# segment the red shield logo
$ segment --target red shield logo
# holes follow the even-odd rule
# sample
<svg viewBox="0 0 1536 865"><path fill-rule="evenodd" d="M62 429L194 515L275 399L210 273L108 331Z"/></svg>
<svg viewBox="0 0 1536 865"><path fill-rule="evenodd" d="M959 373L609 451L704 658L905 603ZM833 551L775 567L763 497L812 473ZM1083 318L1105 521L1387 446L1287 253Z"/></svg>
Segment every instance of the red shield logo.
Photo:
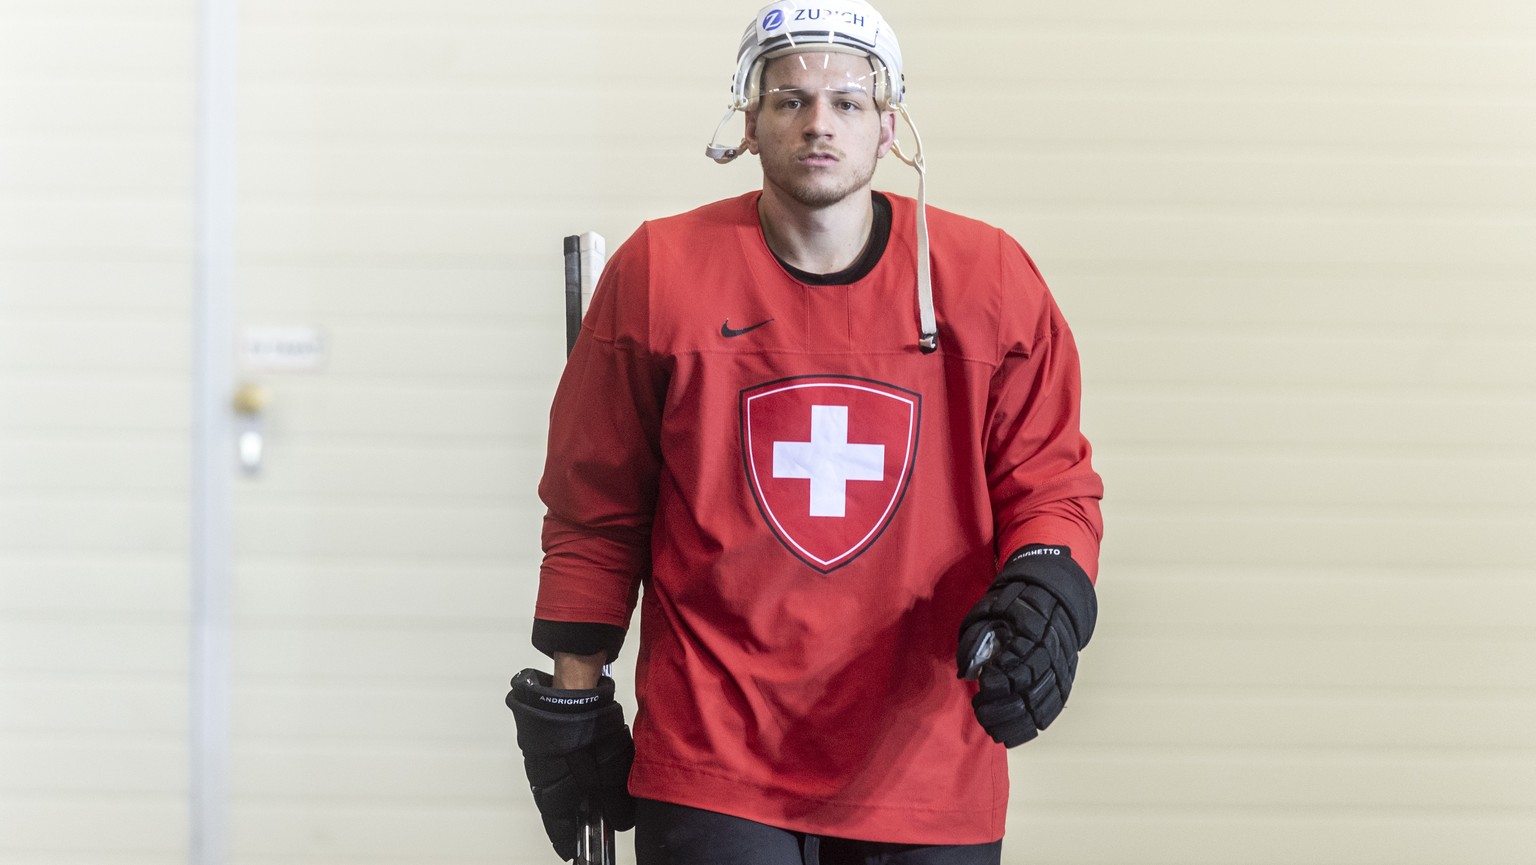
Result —
<svg viewBox="0 0 1536 865"><path fill-rule="evenodd" d="M901 504L915 460L921 405L920 394L881 382L845 376L805 376L766 383L741 392L740 407L745 467L750 487L764 519L781 542L810 567L827 574L853 560L877 540Z"/></svg>

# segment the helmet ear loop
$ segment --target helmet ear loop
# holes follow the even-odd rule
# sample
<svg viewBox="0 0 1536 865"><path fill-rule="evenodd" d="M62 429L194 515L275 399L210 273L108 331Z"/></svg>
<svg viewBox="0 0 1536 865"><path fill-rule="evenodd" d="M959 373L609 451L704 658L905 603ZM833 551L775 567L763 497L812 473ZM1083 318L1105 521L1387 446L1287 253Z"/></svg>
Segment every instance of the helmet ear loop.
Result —
<svg viewBox="0 0 1536 865"><path fill-rule="evenodd" d="M729 163L747 149L747 139L743 137L740 144L735 147L726 147L718 144L718 138L725 126L737 111L742 109L737 105L733 103L727 110L724 116L718 125L705 151L707 156L722 165Z"/></svg>
<svg viewBox="0 0 1536 865"><path fill-rule="evenodd" d="M736 147L726 147L719 144L718 139L721 132L737 111L745 112L753 109L761 97L761 81L766 69L766 63L760 58L750 67L742 80L736 84L731 102L705 150L707 156L722 165L729 163L748 150L748 141L745 134Z"/></svg>
<svg viewBox="0 0 1536 865"><path fill-rule="evenodd" d="M902 102L896 102L889 106L901 117L913 134L916 148L914 154L910 157L906 154L898 141L893 141L891 151L903 162L918 171L921 190L921 182L925 175L925 163L921 138L919 132Z"/></svg>

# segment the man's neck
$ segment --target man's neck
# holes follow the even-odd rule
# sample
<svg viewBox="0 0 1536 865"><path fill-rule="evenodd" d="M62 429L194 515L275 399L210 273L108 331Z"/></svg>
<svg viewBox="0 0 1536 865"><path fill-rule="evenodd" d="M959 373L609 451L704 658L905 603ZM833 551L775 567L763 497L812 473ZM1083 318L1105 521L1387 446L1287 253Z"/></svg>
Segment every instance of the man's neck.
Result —
<svg viewBox="0 0 1536 865"><path fill-rule="evenodd" d="M779 258L796 268L812 273L833 273L849 267L859 256L868 242L874 216L871 194L867 187L832 205L816 208L803 205L771 186L766 186L758 204L758 215L768 246Z"/></svg>

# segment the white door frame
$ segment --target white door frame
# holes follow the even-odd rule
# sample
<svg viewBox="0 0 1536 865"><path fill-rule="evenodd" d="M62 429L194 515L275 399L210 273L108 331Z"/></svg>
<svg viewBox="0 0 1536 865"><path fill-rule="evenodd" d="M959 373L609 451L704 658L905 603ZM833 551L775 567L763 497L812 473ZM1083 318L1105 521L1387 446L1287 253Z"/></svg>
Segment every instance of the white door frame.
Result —
<svg viewBox="0 0 1536 865"><path fill-rule="evenodd" d="M228 855L228 823L231 680L232 487L235 463L231 403L233 382L235 209L236 205L235 127L237 0L198 0L194 304L192 371L193 402L190 537L191 644L189 695L189 862L195 865L223 865Z"/></svg>

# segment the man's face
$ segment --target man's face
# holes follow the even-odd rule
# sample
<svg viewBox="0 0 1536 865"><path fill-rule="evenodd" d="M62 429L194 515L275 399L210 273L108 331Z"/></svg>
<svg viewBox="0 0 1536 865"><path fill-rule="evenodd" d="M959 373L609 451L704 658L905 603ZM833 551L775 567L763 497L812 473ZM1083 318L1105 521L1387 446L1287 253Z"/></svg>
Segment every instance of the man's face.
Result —
<svg viewBox="0 0 1536 865"><path fill-rule="evenodd" d="M827 207L870 187L877 160L889 151L895 135L894 113L880 111L874 100L874 73L867 58L851 54L806 52L777 58L766 64L759 107L745 116L748 149L760 157L766 183L806 207Z"/></svg>

